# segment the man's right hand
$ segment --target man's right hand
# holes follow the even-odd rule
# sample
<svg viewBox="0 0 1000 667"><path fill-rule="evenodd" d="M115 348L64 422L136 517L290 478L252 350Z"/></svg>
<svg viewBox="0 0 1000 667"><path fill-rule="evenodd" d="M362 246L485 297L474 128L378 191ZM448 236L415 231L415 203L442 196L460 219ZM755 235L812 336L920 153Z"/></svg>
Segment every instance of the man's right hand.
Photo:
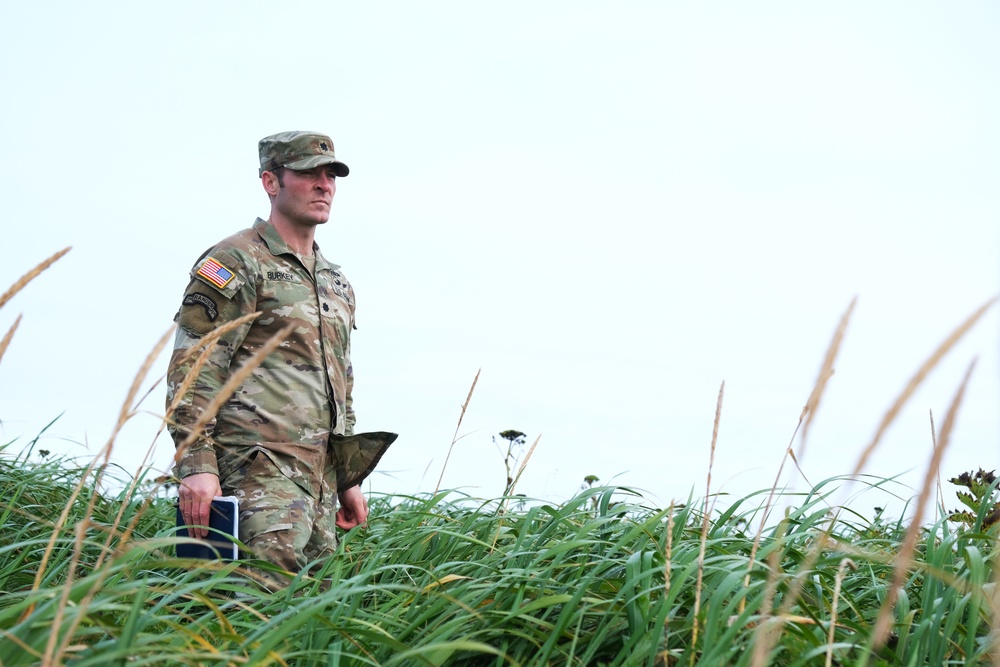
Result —
<svg viewBox="0 0 1000 667"><path fill-rule="evenodd" d="M208 534L208 529L199 526L209 526L211 504L214 497L222 495L219 477L213 473L200 473L187 476L181 480L179 488L179 505L184 522L189 528L189 535L198 538L205 538Z"/></svg>

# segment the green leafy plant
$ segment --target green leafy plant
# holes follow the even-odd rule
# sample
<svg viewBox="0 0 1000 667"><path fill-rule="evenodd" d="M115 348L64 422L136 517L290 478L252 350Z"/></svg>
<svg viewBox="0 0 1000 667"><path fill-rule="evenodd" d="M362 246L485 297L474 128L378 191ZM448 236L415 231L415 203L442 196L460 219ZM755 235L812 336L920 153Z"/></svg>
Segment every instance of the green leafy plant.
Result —
<svg viewBox="0 0 1000 667"><path fill-rule="evenodd" d="M981 529L987 529L1000 522L1000 502L997 498L997 488L995 471L985 471L981 468L974 473L966 472L947 480L951 483L967 489L969 491L956 491L957 498L968 509L954 510L948 515L950 520L962 524L969 530L974 529L982 515Z"/></svg>

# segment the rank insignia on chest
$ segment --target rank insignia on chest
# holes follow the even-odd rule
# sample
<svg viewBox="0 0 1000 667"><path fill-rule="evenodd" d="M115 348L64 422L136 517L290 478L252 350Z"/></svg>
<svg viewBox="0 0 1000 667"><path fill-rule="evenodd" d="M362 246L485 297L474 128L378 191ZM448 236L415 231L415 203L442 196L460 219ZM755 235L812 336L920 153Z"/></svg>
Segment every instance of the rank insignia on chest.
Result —
<svg viewBox="0 0 1000 667"><path fill-rule="evenodd" d="M209 256L198 269L197 274L219 288L224 288L234 277L234 273L230 271L215 259Z"/></svg>

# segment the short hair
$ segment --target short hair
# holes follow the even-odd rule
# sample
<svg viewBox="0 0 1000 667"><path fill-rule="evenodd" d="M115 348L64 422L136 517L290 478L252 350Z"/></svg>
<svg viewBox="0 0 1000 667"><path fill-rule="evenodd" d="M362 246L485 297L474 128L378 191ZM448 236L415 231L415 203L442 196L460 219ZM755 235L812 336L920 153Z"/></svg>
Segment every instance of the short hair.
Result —
<svg viewBox="0 0 1000 667"><path fill-rule="evenodd" d="M283 177L287 167L282 166L278 166L273 169L269 170L274 174L277 179L279 186L284 187Z"/></svg>

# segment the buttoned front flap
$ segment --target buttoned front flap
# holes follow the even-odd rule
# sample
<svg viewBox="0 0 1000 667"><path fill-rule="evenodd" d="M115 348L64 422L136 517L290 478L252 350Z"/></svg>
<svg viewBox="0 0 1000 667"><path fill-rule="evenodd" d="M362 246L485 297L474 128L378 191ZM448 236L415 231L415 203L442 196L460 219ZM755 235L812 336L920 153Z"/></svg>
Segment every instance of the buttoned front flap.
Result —
<svg viewBox="0 0 1000 667"><path fill-rule="evenodd" d="M330 435L331 462L336 468L338 493L359 484L373 471L388 448L398 437L396 433L382 432L370 432L348 436Z"/></svg>

